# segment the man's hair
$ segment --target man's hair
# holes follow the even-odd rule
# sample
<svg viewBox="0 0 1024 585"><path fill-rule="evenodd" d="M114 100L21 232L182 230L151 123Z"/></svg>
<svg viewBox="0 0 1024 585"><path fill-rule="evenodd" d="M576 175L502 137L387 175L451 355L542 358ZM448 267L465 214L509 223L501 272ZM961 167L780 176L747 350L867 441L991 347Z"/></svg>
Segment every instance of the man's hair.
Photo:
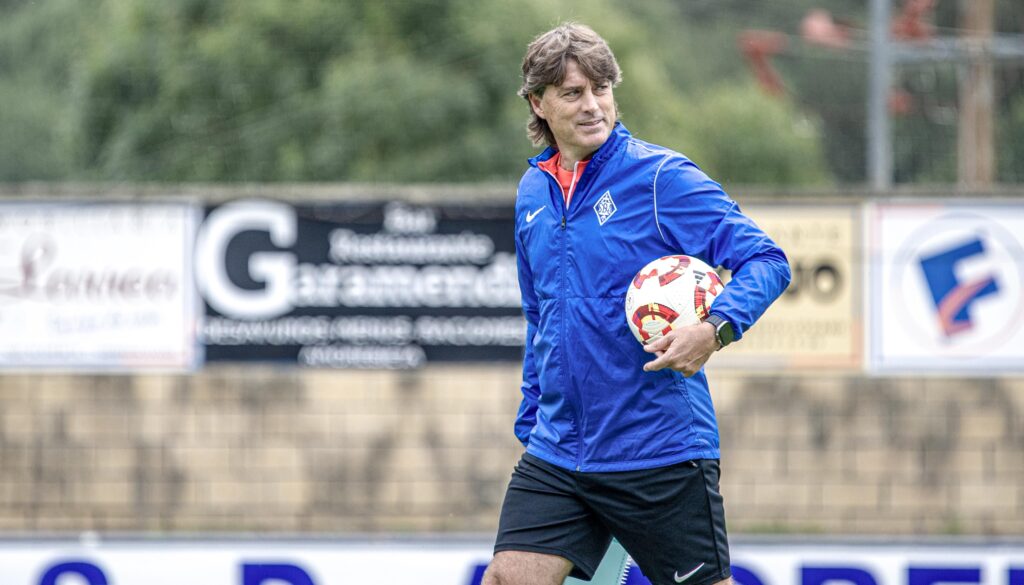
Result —
<svg viewBox="0 0 1024 585"><path fill-rule="evenodd" d="M547 85L560 85L566 77L567 63L571 59L577 62L583 74L593 82L608 82L614 87L621 83L621 71L613 54L605 40L589 27L578 23L568 22L536 37L528 47L522 65L523 83L517 94L529 101L530 94L541 98ZM531 118L528 124L528 135L535 146L555 145L555 139L547 122L538 116L531 107Z"/></svg>

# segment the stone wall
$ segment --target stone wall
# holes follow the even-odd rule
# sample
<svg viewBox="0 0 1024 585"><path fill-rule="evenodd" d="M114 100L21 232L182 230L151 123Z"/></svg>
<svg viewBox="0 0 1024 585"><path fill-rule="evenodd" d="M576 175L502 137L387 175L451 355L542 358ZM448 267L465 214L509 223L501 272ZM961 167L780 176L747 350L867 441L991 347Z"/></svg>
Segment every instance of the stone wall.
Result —
<svg viewBox="0 0 1024 585"><path fill-rule="evenodd" d="M723 445L723 489L730 504L731 523L741 531L831 532L877 534L1024 534L1024 380L916 379L890 379L855 377L751 378L723 378L716 391Z"/></svg>
<svg viewBox="0 0 1024 585"><path fill-rule="evenodd" d="M129 531L184 532L202 531L341 532L493 532L507 477L521 450L510 431L518 400L518 366L495 367L435 367L413 372L308 371L267 367L209 367L194 375L83 376L67 375L7 375L0 377L0 532ZM723 440L723 484L730 527L734 533L767 532L897 534L1024 534L1024 379L890 379L840 375L773 377L722 372L711 374Z"/></svg>

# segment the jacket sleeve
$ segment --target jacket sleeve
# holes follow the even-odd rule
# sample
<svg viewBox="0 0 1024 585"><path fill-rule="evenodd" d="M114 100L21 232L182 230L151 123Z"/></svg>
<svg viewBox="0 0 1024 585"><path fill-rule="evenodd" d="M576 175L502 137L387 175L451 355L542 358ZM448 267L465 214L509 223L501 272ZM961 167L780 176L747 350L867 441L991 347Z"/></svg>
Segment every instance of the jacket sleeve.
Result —
<svg viewBox="0 0 1024 585"><path fill-rule="evenodd" d="M741 212L739 206L713 181L689 160L681 157L668 163L655 179L655 213L660 235L672 247L688 255L699 257L712 266L723 266L732 272L732 279L713 303L711 312L729 320L733 325L737 339L758 320L768 307L787 287L791 278L790 266L784 252L748 217Z"/></svg>
<svg viewBox="0 0 1024 585"><path fill-rule="evenodd" d="M533 276L526 259L524 247L516 230L515 244L516 250L518 279L522 298L522 307L527 324L521 389L523 396L514 426L515 435L525 447L528 443L530 434L536 423L536 413L540 390L533 349L533 340L537 333L539 318L537 298L533 286Z"/></svg>

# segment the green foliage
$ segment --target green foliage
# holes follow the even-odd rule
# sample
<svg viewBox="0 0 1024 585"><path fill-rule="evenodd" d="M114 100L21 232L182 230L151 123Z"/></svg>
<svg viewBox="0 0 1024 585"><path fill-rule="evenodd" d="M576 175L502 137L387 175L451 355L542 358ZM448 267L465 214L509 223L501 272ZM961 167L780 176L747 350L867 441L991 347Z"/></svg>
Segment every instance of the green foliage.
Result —
<svg viewBox="0 0 1024 585"><path fill-rule="evenodd" d="M1020 162L1024 160L1024 93L1012 101L1006 118L1008 123L1004 126L997 127L997 131L1000 135L996 142L1005 145L997 151L997 174L999 180L1007 183L1016 182L1024 182L1024 165Z"/></svg>
<svg viewBox="0 0 1024 585"><path fill-rule="evenodd" d="M808 50L795 59L779 59L778 66L787 85L788 92L801 105L801 109L816 116L821 122L822 134L828 138L823 144L824 154L832 174L841 182L860 182L865 180L867 163L866 106L868 66L866 62L843 51L821 48Z"/></svg>
<svg viewBox="0 0 1024 585"><path fill-rule="evenodd" d="M89 21L91 2L76 0L50 0L42 3L11 3L2 7L0 22L0 139L0 180L16 181L61 179L73 172L72 155L69 145L70 129L69 113L72 93L70 85L76 48L84 41L79 24Z"/></svg>
<svg viewBox="0 0 1024 585"><path fill-rule="evenodd" d="M344 24L332 29L327 23L347 23L346 15L319 2L281 2L273 0L162 3L110 0L104 5L119 34L96 40L84 59L74 122L79 165L91 175L102 178L164 180L266 180L299 178L293 145L304 141L309 132L317 127L318 96L325 55L345 43Z"/></svg>
<svg viewBox="0 0 1024 585"><path fill-rule="evenodd" d="M759 5L755 11L743 0L645 0L592 0L586 3L559 0L221 0L38 0L0 3L0 136L0 180L60 179L168 181L447 181L514 180L524 169L524 159L535 152L526 138L527 104L516 96L522 52L535 35L566 19L587 22L609 40L624 70L624 82L615 92L625 124L639 137L684 151L721 181L814 184L826 183L849 153L827 151L831 172L823 164L822 132L834 133L842 117L810 114L809 103L771 100L750 86L750 73L736 47L736 34L745 27L791 29L814 0ZM852 0L828 0L841 12L863 14L862 4ZM851 85L837 78L830 86L837 94ZM816 84L793 79L796 91Z"/></svg>
<svg viewBox="0 0 1024 585"><path fill-rule="evenodd" d="M0 116L0 178L11 181L58 179L63 178L69 171L68 157L62 151L61 129L54 115L62 106L60 100L49 94L46 87L34 79L14 78L0 79Z"/></svg>
<svg viewBox="0 0 1024 585"><path fill-rule="evenodd" d="M831 180L824 161L818 122L796 110L793 104L784 99L769 96L751 84L717 88L699 96L685 117L684 126L692 147L683 146L682 150L715 179L724 183L791 185L824 185Z"/></svg>

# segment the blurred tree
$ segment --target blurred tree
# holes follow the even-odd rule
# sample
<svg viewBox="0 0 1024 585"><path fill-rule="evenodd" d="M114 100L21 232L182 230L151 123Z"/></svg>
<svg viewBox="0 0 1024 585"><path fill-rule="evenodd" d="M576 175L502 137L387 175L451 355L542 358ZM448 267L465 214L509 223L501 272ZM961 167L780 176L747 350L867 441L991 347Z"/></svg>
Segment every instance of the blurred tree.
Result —
<svg viewBox="0 0 1024 585"><path fill-rule="evenodd" d="M59 113L64 105L62 101L49 93L48 87L37 80L17 76L0 80L0 138L0 180L14 181L60 179L66 176L71 171L70 158L63 150Z"/></svg>
<svg viewBox="0 0 1024 585"><path fill-rule="evenodd" d="M998 180L1005 182L1024 182L1024 139L1024 90L1011 103L1005 118L1006 124L997 126L997 143L1003 146L998 149L997 172Z"/></svg>
<svg viewBox="0 0 1024 585"><path fill-rule="evenodd" d="M802 109L821 120L821 133L828 138L822 142L829 169L839 182L856 183L866 181L866 120L867 64L860 55L826 49L807 50L796 57L780 60L780 67L790 88L790 96L799 103Z"/></svg>
<svg viewBox="0 0 1024 585"><path fill-rule="evenodd" d="M304 150L294 148L318 130L318 94L325 66L332 54L351 48L357 32L347 3L329 3L312 0L285 2L278 0L219 0L166 3L108 0L102 5L114 33L95 39L85 54L80 83L80 95L74 104L78 162L88 175L99 178L161 180L266 180L302 178Z"/></svg>
<svg viewBox="0 0 1024 585"><path fill-rule="evenodd" d="M457 181L515 179L524 168L524 159L535 151L524 137L528 106L515 95L522 51L533 36L565 19L587 22L609 39L624 69L625 81L616 93L626 124L638 137L700 155L709 171L728 172L728 181L827 181L827 172L816 166L814 128L790 103L770 104L755 94L735 45L735 33L754 18L744 2L594 0L585 4L561 0L345 0L181 0L161 4L144 0L36 0L31 3L3 2L0 29L0 98L11 103L0 112L0 130L7 139L0 148L0 180L63 179L189 181ZM799 18L802 6L766 6L766 17L785 23ZM807 169L794 169L788 156L777 153L780 142L801 155ZM725 102L714 108L707 87L715 87ZM743 107L745 101L765 110L764 120ZM754 127L739 133L740 120Z"/></svg>
<svg viewBox="0 0 1024 585"><path fill-rule="evenodd" d="M685 123L693 145L688 151L691 158L714 178L723 183L790 185L825 185L831 182L821 146L820 123L798 111L790 101L769 96L757 90L753 83L746 85L720 87L707 92L695 103Z"/></svg>
<svg viewBox="0 0 1024 585"><path fill-rule="evenodd" d="M76 0L49 0L41 3L5 2L0 7L0 94L0 180L61 179L73 172L72 153L68 147L70 134L69 107L72 97L71 82L75 52L83 43L83 23L89 22L91 2Z"/></svg>

